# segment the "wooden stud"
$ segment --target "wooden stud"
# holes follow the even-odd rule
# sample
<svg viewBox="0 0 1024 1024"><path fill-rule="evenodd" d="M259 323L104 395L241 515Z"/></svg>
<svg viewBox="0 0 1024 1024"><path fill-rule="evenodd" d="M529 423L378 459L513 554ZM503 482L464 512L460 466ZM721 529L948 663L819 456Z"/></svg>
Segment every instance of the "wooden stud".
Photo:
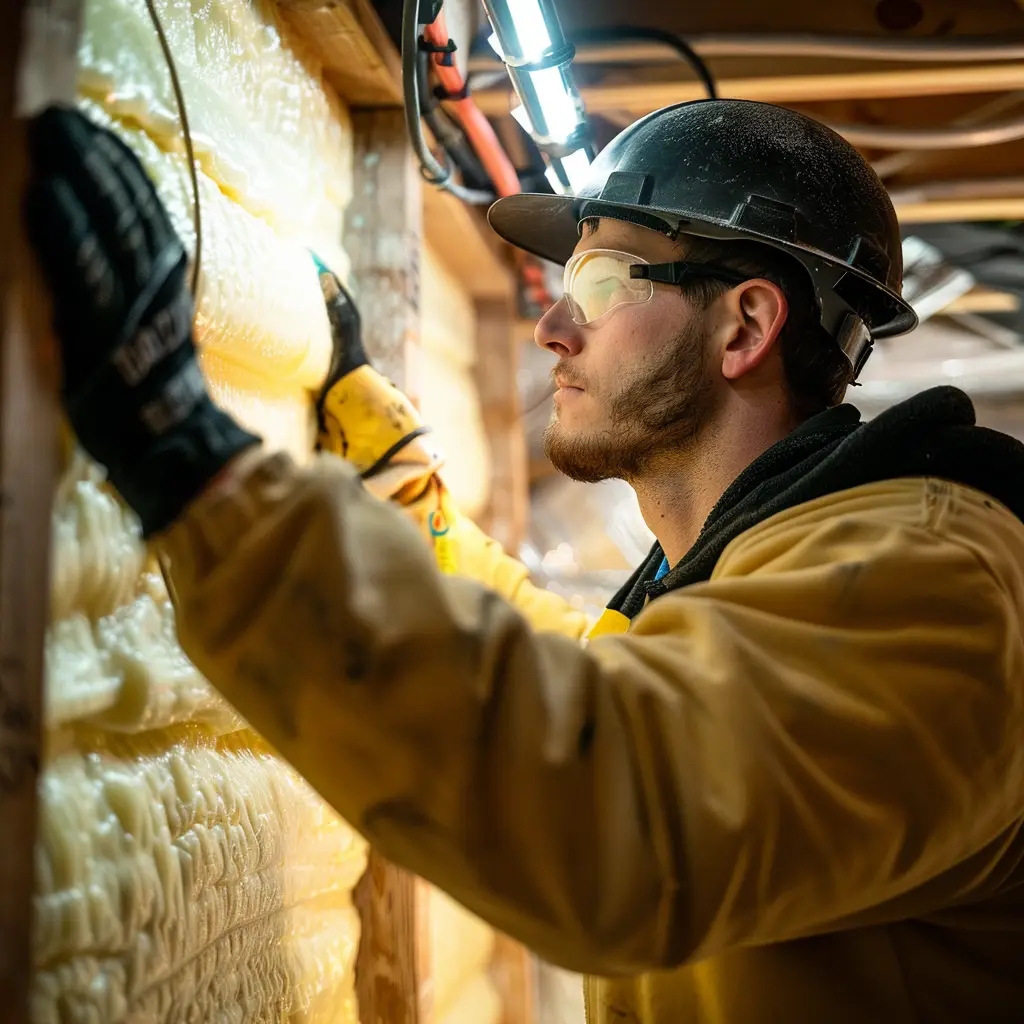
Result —
<svg viewBox="0 0 1024 1024"><path fill-rule="evenodd" d="M346 213L345 241L351 261L353 284L362 319L364 345L375 367L415 398L415 382L411 377L420 330L419 291L419 261L422 220L421 180L406 134L403 111L397 109L353 110L354 152L353 198ZM424 998L429 989L429 949L424 936L420 883L413 875L398 869L371 849L367 870L356 891L356 903L361 915L362 933L356 971L356 985L361 1024L426 1024Z"/></svg>
<svg viewBox="0 0 1024 1024"><path fill-rule="evenodd" d="M420 1024L424 1019L420 1011L421 965L419 953L430 949L422 936L419 883L414 876L395 867L371 850L367 869L355 892L355 903L361 919L361 937L356 966L356 984L360 1024Z"/></svg>
<svg viewBox="0 0 1024 1024"><path fill-rule="evenodd" d="M537 1017L536 962L532 954L520 944L499 933L491 966L491 975L502 1001L502 1010L501 1024L534 1024Z"/></svg>
<svg viewBox="0 0 1024 1024"><path fill-rule="evenodd" d="M421 180L406 134L402 110L354 110L352 117L355 140L353 197L346 214L345 241L351 261L354 289L362 316L364 341L368 354L380 371L415 398L416 383L410 370L419 338L419 259L422 224Z"/></svg>
<svg viewBox="0 0 1024 1024"><path fill-rule="evenodd" d="M75 55L82 5L76 0L13 0L0 6L0 226L0 586L0 936L0 1004L6 1024L28 1024L32 960L31 926L38 781L42 763L44 638L48 618L51 506L58 469L58 412L55 399L57 374L56 351L47 329L50 319L47 299L21 231L21 203L27 166L20 113L37 110L47 100L70 99L75 77Z"/></svg>
<svg viewBox="0 0 1024 1024"><path fill-rule="evenodd" d="M492 464L492 483L487 507L480 521L480 527L501 544L508 553L515 556L528 528L529 484L525 435L517 379L519 347L513 332L515 321L512 299L502 302L481 302L477 304L477 357L474 369L486 434L490 445Z"/></svg>

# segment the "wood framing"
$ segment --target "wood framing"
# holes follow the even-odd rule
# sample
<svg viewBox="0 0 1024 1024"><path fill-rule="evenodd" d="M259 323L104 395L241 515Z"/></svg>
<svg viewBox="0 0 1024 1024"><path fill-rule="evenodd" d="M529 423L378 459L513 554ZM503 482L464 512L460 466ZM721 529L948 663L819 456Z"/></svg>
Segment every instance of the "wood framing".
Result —
<svg viewBox="0 0 1024 1024"><path fill-rule="evenodd" d="M717 83L722 98L738 98L785 104L843 99L857 99L985 93L1024 88L1024 62L916 67L888 70L803 74L763 75L740 78L721 78ZM638 116L672 104L702 99L706 94L702 83L690 79L584 85L580 91L590 114L626 111ZM503 88L475 93L477 105L487 114L499 116L509 112L510 92Z"/></svg>
<svg viewBox="0 0 1024 1024"><path fill-rule="evenodd" d="M57 473L58 424L55 351L46 327L50 320L47 303L21 231L21 204L26 168L23 132L17 114L36 109L45 99L70 99L81 8L79 0L13 0L0 6L0 201L0 498L0 855L0 1002L5 1024L29 1024L28 996L31 977L31 932L38 779L42 763L43 651L48 612L51 506ZM27 74L18 82L19 67Z"/></svg>
<svg viewBox="0 0 1024 1024"><path fill-rule="evenodd" d="M731 62L743 66L756 64L757 60L774 62L777 70L781 60L788 66L795 65L797 73L814 60L786 39L781 40L768 33L745 35L726 32L713 32L708 34L686 35L686 41L714 69L724 70ZM645 67L677 63L680 59L678 53L666 42L634 41L627 40L578 44L573 61L574 68L589 65L629 66L635 71L640 71ZM879 36L879 40L906 44L906 49L930 50L936 63L943 63L942 46L948 40L931 38L912 38ZM493 52L477 51L469 63L471 72L483 72L501 70L501 64ZM822 56L817 61L834 62L839 59L852 70L863 66L865 62L852 54L863 50L863 45L845 47L847 55ZM899 59L894 50L890 61L894 63ZM1017 30L1024 34L1024 21Z"/></svg>
<svg viewBox="0 0 1024 1024"><path fill-rule="evenodd" d="M492 478L488 504L478 524L514 557L524 537L529 515L529 485L526 447L517 379L519 346L515 342L514 330L516 323L513 303L510 298L504 301L487 301L477 303L477 357L474 369L485 430L491 450Z"/></svg>
<svg viewBox="0 0 1024 1024"><path fill-rule="evenodd" d="M354 109L352 115L354 138L353 198L347 210L345 236L367 352L378 369L415 398L417 388L408 371L416 365L411 353L420 340L419 262L422 215L421 181L407 137L402 109ZM424 1024L427 1013L422 1001L428 989L429 969L419 881L414 876L395 867L371 850L368 869L357 890L356 899L362 922L362 935L356 971L356 984L361 1024Z"/></svg>
<svg viewBox="0 0 1024 1024"><path fill-rule="evenodd" d="M343 100L355 107L402 107L402 80L400 56L369 0L278 0L278 5L288 26L323 64L325 76Z"/></svg>
<svg viewBox="0 0 1024 1024"><path fill-rule="evenodd" d="M523 946L506 936L498 934L491 974L502 1001L503 1009L501 1024L534 1024L537 1018L536 960Z"/></svg>
<svg viewBox="0 0 1024 1024"><path fill-rule="evenodd" d="M420 1024L425 1020L420 1010L421 967L416 951L428 949L421 935L418 881L414 876L396 868L371 850L368 867L356 890L355 900L362 924L361 942L356 965L356 983L360 1024Z"/></svg>
<svg viewBox="0 0 1024 1024"><path fill-rule="evenodd" d="M507 247L490 228L481 209L470 207L450 193L424 182L423 187L423 228L426 241L445 266L458 280L474 300L511 300L515 287L515 279Z"/></svg>
<svg viewBox="0 0 1024 1024"><path fill-rule="evenodd" d="M352 118L355 137L353 197L346 214L345 236L358 303L362 312L364 344L375 365L415 399L416 382L409 379L410 354L419 337L419 258L422 223L421 179L406 134L403 111L397 109L353 110Z"/></svg>
<svg viewBox="0 0 1024 1024"><path fill-rule="evenodd" d="M961 35L996 35L1024 33L1024 12L1010 0L917 0L912 4L887 0L848 0L841 4L829 4L814 0L792 0L778 4L767 4L762 0L730 0L721 4L667 3L662 0L630 0L627 13L621 0L588 0L584 3L558 5L560 16L568 34L578 25L617 26L622 24L653 25L685 34L724 33L780 34L797 33L860 36L879 36L898 32L903 38L922 37L940 38Z"/></svg>
<svg viewBox="0 0 1024 1024"><path fill-rule="evenodd" d="M894 204L901 223L907 224L958 221L995 221L1024 219L1024 196L1019 197L946 200L916 203Z"/></svg>
<svg viewBox="0 0 1024 1024"><path fill-rule="evenodd" d="M989 288L977 287L955 300L943 309L942 313L980 313L1017 312L1021 307L1020 296L1011 293L998 291Z"/></svg>

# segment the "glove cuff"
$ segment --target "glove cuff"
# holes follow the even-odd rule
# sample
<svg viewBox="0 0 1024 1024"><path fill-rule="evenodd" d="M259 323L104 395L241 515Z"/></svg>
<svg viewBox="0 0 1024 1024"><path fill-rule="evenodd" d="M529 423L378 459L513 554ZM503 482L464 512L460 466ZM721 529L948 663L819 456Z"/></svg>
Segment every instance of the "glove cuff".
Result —
<svg viewBox="0 0 1024 1024"><path fill-rule="evenodd" d="M237 454L262 442L261 438L245 430L230 416L222 411L207 397L179 427L158 441L140 458L128 465L108 466L108 477L125 501L140 517L143 535L146 539L168 528Z"/></svg>

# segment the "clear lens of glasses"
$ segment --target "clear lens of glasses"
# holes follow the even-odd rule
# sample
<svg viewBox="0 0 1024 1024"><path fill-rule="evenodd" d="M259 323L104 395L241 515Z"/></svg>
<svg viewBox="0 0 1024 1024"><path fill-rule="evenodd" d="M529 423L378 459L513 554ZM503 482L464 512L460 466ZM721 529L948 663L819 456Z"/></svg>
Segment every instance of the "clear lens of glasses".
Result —
<svg viewBox="0 0 1024 1024"><path fill-rule="evenodd" d="M650 280L630 278L630 264L643 264L647 261L627 253L608 249L595 249L580 251L567 262L564 273L564 295L573 320L580 325L590 324L619 306L646 302L653 297L653 285Z"/></svg>

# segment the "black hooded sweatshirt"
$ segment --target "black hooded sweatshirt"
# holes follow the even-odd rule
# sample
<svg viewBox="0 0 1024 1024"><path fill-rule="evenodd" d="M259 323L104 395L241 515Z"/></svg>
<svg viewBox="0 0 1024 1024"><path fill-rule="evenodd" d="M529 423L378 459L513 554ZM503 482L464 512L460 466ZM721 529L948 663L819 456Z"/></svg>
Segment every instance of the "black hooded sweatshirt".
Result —
<svg viewBox="0 0 1024 1024"><path fill-rule="evenodd" d="M714 507L693 546L666 575L656 578L665 557L659 543L607 606L632 618L642 609L646 601L676 589L709 579L722 552L734 538L778 513L829 494L867 484L899 478L927 476L969 486L996 499L1024 521L1024 445L1008 435L977 426L974 407L966 393L946 385L925 391L863 423L856 407L845 403L815 416L766 451L738 476Z"/></svg>

